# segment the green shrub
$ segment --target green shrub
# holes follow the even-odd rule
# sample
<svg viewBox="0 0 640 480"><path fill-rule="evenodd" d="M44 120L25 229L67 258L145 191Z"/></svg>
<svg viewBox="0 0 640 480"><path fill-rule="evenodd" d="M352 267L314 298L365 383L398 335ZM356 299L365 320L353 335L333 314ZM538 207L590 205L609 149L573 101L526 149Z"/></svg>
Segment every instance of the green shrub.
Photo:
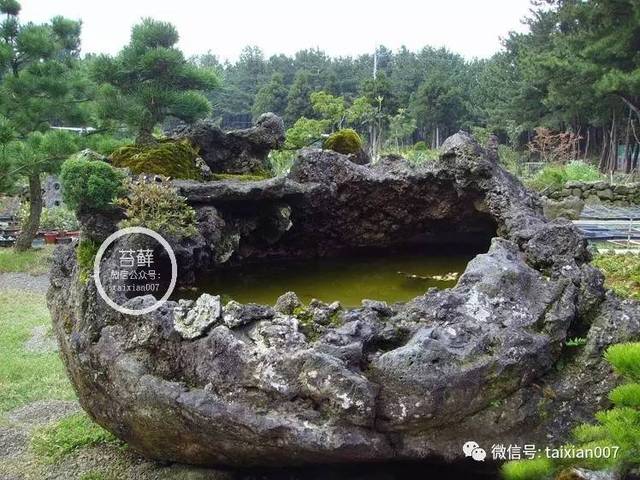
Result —
<svg viewBox="0 0 640 480"><path fill-rule="evenodd" d="M640 342L635 343L627 343L614 345L608 348L605 354L605 357L617 373L634 382L640 382Z"/></svg>
<svg viewBox="0 0 640 480"><path fill-rule="evenodd" d="M640 255L630 253L626 254L600 253L594 259L593 264L601 270L605 276L605 286L621 296L640 300Z"/></svg>
<svg viewBox="0 0 640 480"><path fill-rule="evenodd" d="M156 144L148 145L126 145L114 151L110 157L114 167L129 168L134 175L143 173L156 174L179 179L193 179L198 180L202 179L202 173L194 161L198 156L198 151L186 140L175 141L171 140L163 140Z"/></svg>
<svg viewBox="0 0 640 480"><path fill-rule="evenodd" d="M609 398L616 406L636 408L640 408L640 384L636 383L630 383L628 384L620 385L609 394Z"/></svg>
<svg viewBox="0 0 640 480"><path fill-rule="evenodd" d="M342 129L330 135L325 141L322 147L343 154L354 154L362 150L363 144L362 139L354 129Z"/></svg>
<svg viewBox="0 0 640 480"><path fill-rule="evenodd" d="M562 188L567 181L594 181L602 178L600 173L597 168L581 161L572 161L565 165L557 164L548 164L531 179L527 183L530 187L540 191L547 189L556 190Z"/></svg>
<svg viewBox="0 0 640 480"><path fill-rule="evenodd" d="M185 198L178 195L175 189L164 184L158 183L142 183L132 184L128 196L117 201L119 205L125 208L126 219L118 224L122 228L137 226L142 226L175 238L185 238L193 236L197 233L196 224L196 215L194 209L188 205Z"/></svg>
<svg viewBox="0 0 640 480"><path fill-rule="evenodd" d="M415 151L420 152L428 150L428 148L425 142L423 141L419 141L414 144L413 149Z"/></svg>
<svg viewBox="0 0 640 480"><path fill-rule="evenodd" d="M502 466L502 476L507 480L539 480L549 477L553 470L553 465L550 459L542 457L530 460L511 461L506 463Z"/></svg>
<svg viewBox="0 0 640 480"><path fill-rule="evenodd" d="M629 470L640 466L640 383L640 342L613 345L606 350L605 357L617 373L630 383L624 383L613 390L609 396L615 407L595 413L597 424L583 424L576 427L573 432L575 443L567 446L585 451L601 448L609 448L611 455L603 455L598 458L572 458L557 460L541 459L507 462L503 467L503 475L508 480L542 479L550 478L551 474L567 467L579 467L593 470L612 469L625 473Z"/></svg>
<svg viewBox="0 0 640 480"><path fill-rule="evenodd" d="M56 423L42 428L35 433L31 441L31 445L35 453L52 461L59 460L68 454L82 447L100 444L112 444L116 445L120 443L113 435L95 423L85 413L79 413L70 416Z"/></svg>
<svg viewBox="0 0 640 480"><path fill-rule="evenodd" d="M124 175L105 162L84 160L75 158L70 158L63 163L61 171L61 181L63 189L63 199L70 208L77 210L84 209L103 210L108 208L116 197L122 193Z"/></svg>
<svg viewBox="0 0 640 480"><path fill-rule="evenodd" d="M581 181L595 181L600 180L602 176L598 169L594 166L581 161L572 161L565 165L565 168L568 180Z"/></svg>

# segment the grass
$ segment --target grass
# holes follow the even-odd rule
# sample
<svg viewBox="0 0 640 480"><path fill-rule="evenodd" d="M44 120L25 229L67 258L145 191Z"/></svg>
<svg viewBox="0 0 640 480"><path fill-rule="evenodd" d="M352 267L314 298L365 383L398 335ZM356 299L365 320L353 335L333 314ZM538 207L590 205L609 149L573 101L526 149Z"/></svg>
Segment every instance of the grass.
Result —
<svg viewBox="0 0 640 480"><path fill-rule="evenodd" d="M31 249L24 252L17 252L12 248L4 248L0 249L0 273L10 273L21 272L33 275L40 275L48 273L51 265L54 246L45 246L44 248L38 249Z"/></svg>
<svg viewBox="0 0 640 480"><path fill-rule="evenodd" d="M34 354L24 351L24 342L30 338L33 327L51 323L43 295L18 291L0 291L0 412L4 412L33 401L53 399L72 399L76 397L67 378L61 361L57 353Z"/></svg>
<svg viewBox="0 0 640 480"><path fill-rule="evenodd" d="M626 254L600 253L594 259L593 264L601 270L605 276L605 286L624 298L625 297L640 300L640 255L630 253Z"/></svg>
<svg viewBox="0 0 640 480"><path fill-rule="evenodd" d="M31 446L34 452L39 456L54 462L81 448L102 444L120 445L121 443L118 439L95 423L84 413L77 413L50 425L44 427L35 432L31 440Z"/></svg>
<svg viewBox="0 0 640 480"><path fill-rule="evenodd" d="M505 480L539 480L548 477L553 470L553 464L549 459L542 457L537 459L518 461L513 461L506 463L502 466L502 475Z"/></svg>

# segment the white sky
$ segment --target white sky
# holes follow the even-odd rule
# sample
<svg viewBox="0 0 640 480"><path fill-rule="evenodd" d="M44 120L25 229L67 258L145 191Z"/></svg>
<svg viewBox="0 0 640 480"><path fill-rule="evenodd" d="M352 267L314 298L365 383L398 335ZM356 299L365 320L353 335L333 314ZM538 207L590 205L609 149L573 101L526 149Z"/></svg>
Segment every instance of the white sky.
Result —
<svg viewBox="0 0 640 480"><path fill-rule="evenodd" d="M443 46L468 58L489 56L500 48L499 39L512 30L525 30L520 21L528 12L529 0L324 0L315 2L288 0L78 0L21 0L23 21L43 22L58 14L83 21L82 46L84 52L116 53L128 40L131 27L145 15L172 22L180 33L180 46L187 55L210 51L223 59L235 60L245 45L259 45L267 56L278 53L291 54L300 49L318 47L332 56L355 55L372 51L378 43L395 50L404 45L414 51L428 44L435 47Z"/></svg>

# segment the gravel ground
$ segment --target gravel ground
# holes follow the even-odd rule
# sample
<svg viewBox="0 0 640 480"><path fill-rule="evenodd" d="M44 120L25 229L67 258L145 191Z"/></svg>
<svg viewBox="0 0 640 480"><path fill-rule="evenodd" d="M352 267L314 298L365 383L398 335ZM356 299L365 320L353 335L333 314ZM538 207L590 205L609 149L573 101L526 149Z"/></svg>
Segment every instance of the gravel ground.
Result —
<svg viewBox="0 0 640 480"><path fill-rule="evenodd" d="M49 284L49 275L44 275L34 276L24 273L0 273L0 290L20 290L32 293L37 293L46 294Z"/></svg>

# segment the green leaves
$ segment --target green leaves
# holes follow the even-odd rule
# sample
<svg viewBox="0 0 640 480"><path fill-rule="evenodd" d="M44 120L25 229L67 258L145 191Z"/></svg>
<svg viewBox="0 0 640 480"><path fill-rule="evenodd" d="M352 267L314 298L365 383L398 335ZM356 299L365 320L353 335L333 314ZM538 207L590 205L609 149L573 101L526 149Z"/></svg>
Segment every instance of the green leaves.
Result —
<svg viewBox="0 0 640 480"><path fill-rule="evenodd" d="M152 142L151 132L156 125L171 116L187 122L192 122L209 114L211 110L210 102L198 90L215 88L220 83L214 70L198 67L186 61L181 51L174 46L179 37L175 28L169 23L147 19L133 28L130 43L114 58L102 55L93 60L91 67L91 75L95 82L102 83L98 91L97 104L97 112L101 119L124 122L138 132L138 142Z"/></svg>
<svg viewBox="0 0 640 480"><path fill-rule="evenodd" d="M608 348L604 355L606 359L614 368L617 373L635 382L640 382L640 342L628 343L614 345Z"/></svg>
<svg viewBox="0 0 640 480"><path fill-rule="evenodd" d="M17 16L21 9L20 3L16 0L0 0L0 13L12 16Z"/></svg>
<svg viewBox="0 0 640 480"><path fill-rule="evenodd" d="M108 164L101 161L92 161L75 158L70 158L63 163L61 170L61 179L63 186L63 197L66 204L77 211L85 209L100 210L108 208L123 189L123 175Z"/></svg>

